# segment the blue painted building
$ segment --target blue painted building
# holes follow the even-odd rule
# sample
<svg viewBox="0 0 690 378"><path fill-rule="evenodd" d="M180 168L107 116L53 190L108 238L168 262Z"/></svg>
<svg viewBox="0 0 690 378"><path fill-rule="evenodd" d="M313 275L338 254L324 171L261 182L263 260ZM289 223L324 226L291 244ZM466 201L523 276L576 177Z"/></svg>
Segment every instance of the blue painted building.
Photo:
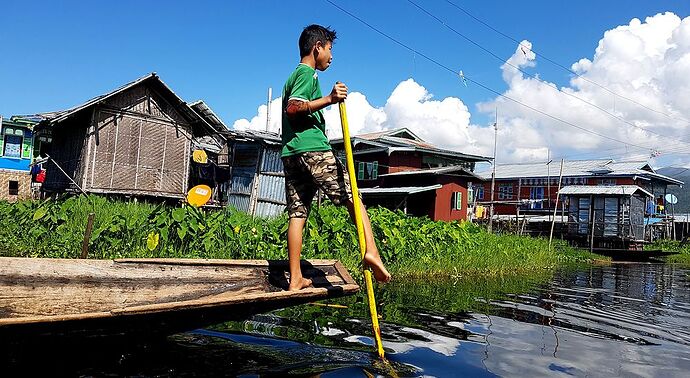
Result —
<svg viewBox="0 0 690 378"><path fill-rule="evenodd" d="M0 200L5 200L14 201L20 199L26 199L31 197L31 184L30 165L33 159L34 154L33 127L35 122L21 118L16 118L6 119L0 116Z"/></svg>

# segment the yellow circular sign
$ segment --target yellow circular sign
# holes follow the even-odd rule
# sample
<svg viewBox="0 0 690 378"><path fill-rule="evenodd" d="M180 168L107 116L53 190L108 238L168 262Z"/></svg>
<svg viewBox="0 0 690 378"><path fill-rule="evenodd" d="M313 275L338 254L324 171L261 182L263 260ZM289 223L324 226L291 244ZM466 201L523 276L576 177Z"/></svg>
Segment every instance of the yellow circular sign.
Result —
<svg viewBox="0 0 690 378"><path fill-rule="evenodd" d="M209 186L205 185L197 185L190 189L187 196L187 200L190 205L197 207L204 205L208 202L212 194L212 190Z"/></svg>

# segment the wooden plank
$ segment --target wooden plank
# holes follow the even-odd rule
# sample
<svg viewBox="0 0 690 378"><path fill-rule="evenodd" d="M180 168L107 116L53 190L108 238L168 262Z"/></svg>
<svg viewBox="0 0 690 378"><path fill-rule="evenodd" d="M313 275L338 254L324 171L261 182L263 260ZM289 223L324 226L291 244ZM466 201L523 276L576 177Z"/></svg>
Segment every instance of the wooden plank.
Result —
<svg viewBox="0 0 690 378"><path fill-rule="evenodd" d="M112 260L117 263L136 263L159 264L186 265L225 265L248 266L268 266L272 263L288 266L287 261L283 260L236 260L214 259L190 259L168 258L121 258ZM341 265L338 260L328 259L312 259L303 261L303 263L310 263L313 265L323 265L327 266L339 264Z"/></svg>

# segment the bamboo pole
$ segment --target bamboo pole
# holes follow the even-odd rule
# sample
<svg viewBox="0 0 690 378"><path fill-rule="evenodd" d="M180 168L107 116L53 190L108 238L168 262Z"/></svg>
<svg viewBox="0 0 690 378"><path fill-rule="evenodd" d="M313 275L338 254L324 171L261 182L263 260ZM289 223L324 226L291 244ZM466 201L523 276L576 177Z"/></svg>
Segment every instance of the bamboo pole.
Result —
<svg viewBox="0 0 690 378"><path fill-rule="evenodd" d="M361 201L359 196L355 172L352 148L349 132L345 103L342 100L339 105L341 124L343 134L343 138L346 156L347 168L353 196L355 219L361 256L363 261L366 251L366 245L361 210ZM372 274L369 269L364 269L364 275L369 308L377 352L380 358L385 358L383 349L374 293L373 289Z"/></svg>
<svg viewBox="0 0 690 378"><path fill-rule="evenodd" d="M519 221L520 214L520 210L521 202L520 204L521 194L522 182L522 178L518 178L518 187L516 201L517 199L516 210L516 234L519 234L520 220Z"/></svg>
<svg viewBox="0 0 690 378"><path fill-rule="evenodd" d="M491 192L491 196L490 209L488 230L490 233L493 232L493 222L495 194L495 186L496 164L497 137L498 124L497 123L497 110L496 113L496 120L493 126L495 130L494 143L494 150L492 170Z"/></svg>
<svg viewBox="0 0 690 378"><path fill-rule="evenodd" d="M549 249L551 249L554 228L555 226L555 218L557 214L558 207L559 201L559 194L561 187L561 183L563 171L564 159L561 160L558 185L558 189L554 206L553 217L551 225L549 240ZM550 181L549 183L549 188L550 186ZM550 198L549 196L549 200L550 202Z"/></svg>
<svg viewBox="0 0 690 378"><path fill-rule="evenodd" d="M590 239L590 250L591 254L593 252L594 244L595 223L596 219L596 211L594 210L592 210L592 220L591 218L592 223ZM593 202L590 202L590 205L593 205Z"/></svg>

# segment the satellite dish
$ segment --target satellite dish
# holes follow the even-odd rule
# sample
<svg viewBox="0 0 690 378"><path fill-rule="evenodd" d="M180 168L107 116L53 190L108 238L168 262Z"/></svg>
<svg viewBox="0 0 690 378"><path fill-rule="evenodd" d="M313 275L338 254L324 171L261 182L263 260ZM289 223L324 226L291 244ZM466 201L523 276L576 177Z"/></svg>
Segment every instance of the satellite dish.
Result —
<svg viewBox="0 0 690 378"><path fill-rule="evenodd" d="M193 157L193 161L200 164L206 164L208 160L208 156L204 150L194 150L192 155Z"/></svg>
<svg viewBox="0 0 690 378"><path fill-rule="evenodd" d="M665 197L666 202L667 202L671 204L677 204L678 202L678 198L673 194L667 194Z"/></svg>
<svg viewBox="0 0 690 378"><path fill-rule="evenodd" d="M189 190L187 197L187 200L189 204L195 207L201 206L207 203L211 196L212 190L209 186L205 185L197 185Z"/></svg>

